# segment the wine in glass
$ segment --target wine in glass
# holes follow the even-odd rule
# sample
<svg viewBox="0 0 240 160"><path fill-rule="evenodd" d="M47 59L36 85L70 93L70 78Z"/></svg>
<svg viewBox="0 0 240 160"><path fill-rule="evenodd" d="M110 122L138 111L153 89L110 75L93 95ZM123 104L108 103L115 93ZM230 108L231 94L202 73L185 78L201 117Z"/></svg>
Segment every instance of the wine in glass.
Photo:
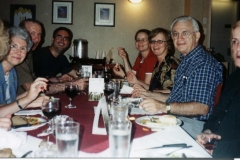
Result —
<svg viewBox="0 0 240 160"><path fill-rule="evenodd" d="M43 102L42 107L42 111L45 117L46 116L48 119L48 123L50 123L48 129L46 131L47 133L51 133L52 132L51 123L51 119L58 114L59 108L59 101L57 99L53 99L47 100L49 99L44 99Z"/></svg>
<svg viewBox="0 0 240 160"><path fill-rule="evenodd" d="M65 92L68 97L69 97L70 103L66 106L64 107L67 108L76 108L76 106L72 105L72 99L76 96L78 95L79 90L78 85L71 83L69 83L65 85Z"/></svg>
<svg viewBox="0 0 240 160"><path fill-rule="evenodd" d="M106 82L104 86L104 94L106 98L107 103L110 103L111 102L109 97L114 91L114 82L110 81L111 82Z"/></svg>

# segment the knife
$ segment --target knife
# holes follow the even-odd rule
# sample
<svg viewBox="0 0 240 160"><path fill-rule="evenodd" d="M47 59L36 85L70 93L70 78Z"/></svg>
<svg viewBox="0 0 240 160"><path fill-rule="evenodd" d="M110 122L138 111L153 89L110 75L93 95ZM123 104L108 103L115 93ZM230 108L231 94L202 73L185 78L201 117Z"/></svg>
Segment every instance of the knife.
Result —
<svg viewBox="0 0 240 160"><path fill-rule="evenodd" d="M185 143L181 143L177 144L169 144L156 147L145 148L141 149L136 149L139 150L145 150L154 149L163 148L176 147L187 147L187 144Z"/></svg>

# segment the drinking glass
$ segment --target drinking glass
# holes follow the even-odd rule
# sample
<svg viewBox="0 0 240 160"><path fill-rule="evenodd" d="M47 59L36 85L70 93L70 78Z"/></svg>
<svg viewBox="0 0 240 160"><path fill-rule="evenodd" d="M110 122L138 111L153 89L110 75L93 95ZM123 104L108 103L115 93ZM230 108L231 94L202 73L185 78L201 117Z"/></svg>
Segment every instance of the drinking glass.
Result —
<svg viewBox="0 0 240 160"><path fill-rule="evenodd" d="M64 121L66 122L56 124L55 128L56 132L56 136L57 152L58 157L77 157L78 155L79 136L80 125L78 122L70 121Z"/></svg>
<svg viewBox="0 0 240 160"><path fill-rule="evenodd" d="M49 126L47 130L44 132L50 133L52 132L51 121L52 118L58 114L59 108L59 101L57 99L53 99L47 100L49 99L44 99L42 105L42 111L44 115L44 116L48 118L48 122Z"/></svg>
<svg viewBox="0 0 240 160"><path fill-rule="evenodd" d="M56 151L52 149L41 149L34 152L34 158L51 158L55 157L56 159L57 156Z"/></svg>
<svg viewBox="0 0 240 160"><path fill-rule="evenodd" d="M65 86L65 92L66 94L69 98L70 103L66 106L64 107L67 108L76 108L76 106L72 105L72 100L76 95L77 97L77 95L79 91L78 85L71 83L67 83Z"/></svg>
<svg viewBox="0 0 240 160"><path fill-rule="evenodd" d="M114 82L112 81L108 81L110 82L106 82L104 85L104 94L106 98L107 103L110 103L111 102L109 97L114 91Z"/></svg>
<svg viewBox="0 0 240 160"><path fill-rule="evenodd" d="M109 140L110 156L113 157L127 157L129 156L130 146L130 140L131 136L132 124L130 121L121 121L123 122L115 121L109 121L108 128L109 126Z"/></svg>
<svg viewBox="0 0 240 160"><path fill-rule="evenodd" d="M117 121L126 121L128 116L128 113L129 109L128 104L124 104L120 102L113 101L112 103L111 101L111 114L112 112L111 116L112 120Z"/></svg>
<svg viewBox="0 0 240 160"><path fill-rule="evenodd" d="M204 145L205 149L210 150L212 150L217 147L218 141L218 139L213 138L209 137L205 137L204 139L206 142Z"/></svg>

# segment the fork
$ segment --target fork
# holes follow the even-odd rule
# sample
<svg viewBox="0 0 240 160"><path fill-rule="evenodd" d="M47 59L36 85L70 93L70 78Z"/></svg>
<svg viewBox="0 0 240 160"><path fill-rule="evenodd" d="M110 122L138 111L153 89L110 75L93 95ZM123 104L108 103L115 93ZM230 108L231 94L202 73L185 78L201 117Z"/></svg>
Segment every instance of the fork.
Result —
<svg viewBox="0 0 240 160"><path fill-rule="evenodd" d="M191 148L192 146L191 145L189 146L183 147L170 152L164 155L167 156L168 156L177 151L183 149L187 148Z"/></svg>

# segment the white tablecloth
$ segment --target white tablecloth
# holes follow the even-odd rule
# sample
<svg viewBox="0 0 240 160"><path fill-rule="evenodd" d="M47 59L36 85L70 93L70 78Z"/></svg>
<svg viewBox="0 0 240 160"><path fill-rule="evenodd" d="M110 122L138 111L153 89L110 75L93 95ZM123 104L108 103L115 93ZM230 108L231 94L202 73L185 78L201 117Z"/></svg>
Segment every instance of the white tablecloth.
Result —
<svg viewBox="0 0 240 160"><path fill-rule="evenodd" d="M134 139L131 143L131 148L129 157L132 158L154 157L166 157L163 155L179 148L163 148L159 149L145 150L137 151L137 149L160 146L166 144L181 143L185 143L189 146L190 145L194 147L179 150L175 152L174 152L172 156L176 156L177 157L184 153L190 158L191 157L198 158L196 157L202 158L206 157L207 158L211 158L211 156L193 139L179 126L174 126L176 127L170 127L161 131L155 132L146 136ZM25 144L20 147L19 153L17 153L17 157L19 157L24 153L30 150L37 150L41 139L30 136L28 136L27 141ZM83 158L92 157L109 157L109 148L104 151L99 153L93 154L87 153L80 151L79 153L79 157L85 157Z"/></svg>

